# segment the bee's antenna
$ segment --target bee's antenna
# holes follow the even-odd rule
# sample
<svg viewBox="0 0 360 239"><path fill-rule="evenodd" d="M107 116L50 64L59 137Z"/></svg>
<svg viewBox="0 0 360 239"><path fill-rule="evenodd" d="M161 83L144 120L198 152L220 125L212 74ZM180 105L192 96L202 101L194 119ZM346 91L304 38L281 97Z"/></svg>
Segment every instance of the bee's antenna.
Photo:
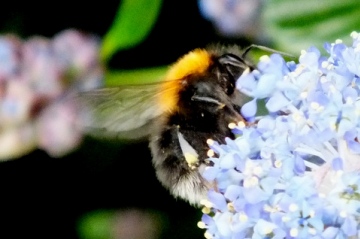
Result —
<svg viewBox="0 0 360 239"><path fill-rule="evenodd" d="M253 44L249 45L251 46L246 47L243 53L242 54L242 58L245 58L248 53L251 49L255 48L265 51L275 53L282 54L280 55L286 56L291 58L295 58L296 57L288 53L276 50L265 46Z"/></svg>

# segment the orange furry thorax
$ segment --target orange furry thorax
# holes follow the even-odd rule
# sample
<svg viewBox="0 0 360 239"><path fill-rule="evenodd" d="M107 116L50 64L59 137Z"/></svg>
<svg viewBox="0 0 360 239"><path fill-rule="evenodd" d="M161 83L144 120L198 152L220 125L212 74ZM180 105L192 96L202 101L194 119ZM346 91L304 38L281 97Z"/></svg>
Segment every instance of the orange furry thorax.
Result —
<svg viewBox="0 0 360 239"><path fill-rule="evenodd" d="M207 51L203 49L195 49L182 57L170 67L165 77L165 81L160 88L159 95L159 103L163 110L164 111L172 112L178 110L178 94L183 84L182 79L183 79L190 75L197 74L202 74L208 69L212 62L211 58L211 54Z"/></svg>

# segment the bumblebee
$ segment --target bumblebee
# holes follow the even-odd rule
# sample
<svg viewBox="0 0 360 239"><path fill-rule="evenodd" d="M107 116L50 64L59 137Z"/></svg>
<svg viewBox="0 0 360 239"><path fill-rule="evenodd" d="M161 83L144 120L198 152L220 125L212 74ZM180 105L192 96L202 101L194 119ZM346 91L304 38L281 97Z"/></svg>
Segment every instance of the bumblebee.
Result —
<svg viewBox="0 0 360 239"><path fill-rule="evenodd" d="M201 173L209 164L207 153L209 149L207 140L211 139L225 144L225 138L235 138L228 124L237 123L244 120L240 113L241 106L245 103L246 99L235 87L237 80L246 69L253 70L254 66L245 60L244 53L237 47L221 47L217 46L204 49L195 49L182 57L170 67L164 79L161 83L113 88L106 88L82 93L80 98L85 104L85 109L90 115L87 119L85 126L91 133L128 139L148 138L152 157L152 161L158 179L162 184L173 196L182 198L193 205L200 205L200 201L207 198L207 191L211 188L216 188L216 185L211 185L202 178Z"/></svg>

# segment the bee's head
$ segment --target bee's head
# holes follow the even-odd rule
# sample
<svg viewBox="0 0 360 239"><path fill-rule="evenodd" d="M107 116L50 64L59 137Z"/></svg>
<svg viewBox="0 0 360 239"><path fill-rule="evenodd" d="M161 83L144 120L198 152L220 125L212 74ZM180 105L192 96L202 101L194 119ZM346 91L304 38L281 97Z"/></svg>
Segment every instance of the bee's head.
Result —
<svg viewBox="0 0 360 239"><path fill-rule="evenodd" d="M234 93L235 89L236 81L247 68L251 67L239 56L232 53L225 53L218 57L214 57L213 63L209 70L214 78L215 76L217 82L222 88L227 95L230 96Z"/></svg>
<svg viewBox="0 0 360 239"><path fill-rule="evenodd" d="M180 113L183 113L187 115L199 115L210 118L215 117L224 116L227 121L240 121L239 109L243 102L237 102L245 97L238 97L240 93L236 88L236 81L248 66L242 58L232 53L226 53L219 56L211 55L210 63L205 71L187 75L181 81L182 86L179 91L179 99L178 104Z"/></svg>
<svg viewBox="0 0 360 239"><path fill-rule="evenodd" d="M189 53L176 62L169 71L167 76L168 82L163 85L165 89L161 99L162 103L171 111L177 110L179 113L190 114L198 113L205 114L220 114L224 112L228 109L233 110L234 106L239 106L242 104L237 102L239 93L235 87L237 80L249 65L242 59L240 55L232 52L225 49L220 51L198 49Z"/></svg>

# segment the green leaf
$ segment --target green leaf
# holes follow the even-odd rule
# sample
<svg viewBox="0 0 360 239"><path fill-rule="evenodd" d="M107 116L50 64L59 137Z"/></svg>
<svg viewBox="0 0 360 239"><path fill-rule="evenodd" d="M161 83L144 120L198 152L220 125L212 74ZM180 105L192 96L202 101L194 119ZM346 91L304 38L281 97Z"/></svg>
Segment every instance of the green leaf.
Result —
<svg viewBox="0 0 360 239"><path fill-rule="evenodd" d="M360 0L303 0L299 1L289 0L270 0L265 3L264 22L266 32L274 44L274 48L298 55L301 50L309 48L311 46L315 46L322 51L324 42L333 42L338 39L342 39L345 43L351 43L350 32L360 30Z"/></svg>
<svg viewBox="0 0 360 239"><path fill-rule="evenodd" d="M79 221L78 225L78 229L79 237L82 239L110 239L112 238L111 231L112 233L113 220L115 212L113 211L100 210L98 211L94 211L87 214L82 217Z"/></svg>
<svg viewBox="0 0 360 239"><path fill-rule="evenodd" d="M117 86L129 84L146 84L158 82L163 80L165 74L168 68L168 66L159 66L161 67L148 68L132 70L116 70L108 71L105 76L105 85L109 87L113 86Z"/></svg>
<svg viewBox="0 0 360 239"><path fill-rule="evenodd" d="M108 61L115 52L124 49L131 47L141 42L149 33L155 23L161 8L162 0L122 0L116 15L114 21L109 30L103 39L101 51L101 58L104 62Z"/></svg>

